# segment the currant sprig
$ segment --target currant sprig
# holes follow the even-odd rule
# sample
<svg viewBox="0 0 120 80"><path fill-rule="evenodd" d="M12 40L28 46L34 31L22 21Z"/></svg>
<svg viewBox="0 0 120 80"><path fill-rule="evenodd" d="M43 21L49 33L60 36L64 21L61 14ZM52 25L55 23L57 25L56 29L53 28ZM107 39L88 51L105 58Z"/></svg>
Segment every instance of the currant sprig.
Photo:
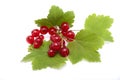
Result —
<svg viewBox="0 0 120 80"><path fill-rule="evenodd" d="M109 29L112 25L113 21L113 19L108 16L100 15L93 14L88 16L85 21L84 29L83 29L79 31L75 34L73 30L70 30L71 27L73 27L74 17L75 19L74 12L72 11L63 12L63 10L57 6L52 6L47 17L48 18L44 18L36 20L35 21L35 22L39 28L40 29L34 29L30 32L32 33L26 37L26 41L31 45L28 48L28 50L29 54L24 57L22 61L27 62L31 61L33 70L36 70L45 68L49 67L54 68L59 68L66 64L66 61L69 60L73 64L75 64L84 59L90 62L99 62L101 61L99 52L98 50L104 45L105 41L108 41L113 42L113 37L112 37L110 32ZM50 34L49 39L47 42L44 37L47 34Z"/></svg>

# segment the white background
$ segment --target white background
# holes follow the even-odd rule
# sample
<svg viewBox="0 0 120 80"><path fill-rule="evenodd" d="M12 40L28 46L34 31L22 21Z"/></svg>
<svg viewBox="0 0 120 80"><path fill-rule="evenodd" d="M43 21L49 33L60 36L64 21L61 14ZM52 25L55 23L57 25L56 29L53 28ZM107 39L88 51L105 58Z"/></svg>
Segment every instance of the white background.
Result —
<svg viewBox="0 0 120 80"><path fill-rule="evenodd" d="M119 29L120 25L120 4L119 0L0 0L0 80L120 80L120 33ZM86 61L82 61L77 64L73 65L69 62L67 62L66 66L59 70L49 68L41 70L35 71L33 71L31 67L31 63L22 63L20 62L23 57L27 54L27 49L28 45L25 40L26 36L30 34L30 31L34 28L36 28L36 25L34 24L34 20L41 18L46 17L49 9L52 5L56 5L60 7L65 11L69 10L73 10L74 11L76 16L74 24L74 29L82 29L84 26L84 22L86 17L90 14L94 13L98 14L102 14L111 16L114 20L114 22L110 30L112 33L113 38L114 36L114 43L106 43L103 48L99 50L101 57L102 62L100 63L90 63Z"/></svg>

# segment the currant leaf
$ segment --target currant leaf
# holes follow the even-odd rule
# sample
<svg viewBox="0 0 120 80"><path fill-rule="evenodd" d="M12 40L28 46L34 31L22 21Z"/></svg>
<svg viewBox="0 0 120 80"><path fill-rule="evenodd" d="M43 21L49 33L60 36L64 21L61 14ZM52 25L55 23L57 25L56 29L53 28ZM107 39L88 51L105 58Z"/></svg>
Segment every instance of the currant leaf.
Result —
<svg viewBox="0 0 120 80"><path fill-rule="evenodd" d="M81 30L81 31L77 33L75 40L72 42L68 43L68 47L70 51L70 55L68 57L73 64L74 64L82 60L83 59L85 59L90 62L99 62L100 60L100 55L97 50L103 46L104 42L104 40L100 37L94 33L91 32L87 30Z"/></svg>
<svg viewBox="0 0 120 80"><path fill-rule="evenodd" d="M68 22L71 28L73 25L71 24L73 24L75 16L73 11L68 11L64 13L63 17L61 17L60 21L59 19L57 24L60 26L62 22Z"/></svg>
<svg viewBox="0 0 120 80"><path fill-rule="evenodd" d="M35 55L37 54L30 54L32 53L28 54L22 59L22 62L28 62L33 60Z"/></svg>
<svg viewBox="0 0 120 80"><path fill-rule="evenodd" d="M35 25L36 23L38 27L45 26L49 27L48 28L52 27L52 26L51 22L47 19L46 18L42 18L42 19L35 20Z"/></svg>
<svg viewBox="0 0 120 80"><path fill-rule="evenodd" d="M63 10L57 6L52 6L50 10L49 9L49 13L47 17L48 19L52 24L54 26L59 25L57 23L59 19L60 21L60 19L64 14Z"/></svg>
<svg viewBox="0 0 120 80"><path fill-rule="evenodd" d="M95 33L101 37L106 41L109 41L113 42L113 38L112 38L111 34L108 29L110 28L113 22L113 19L108 16L100 15L97 16L96 14L93 14L89 16L88 17L85 22L85 29Z"/></svg>
<svg viewBox="0 0 120 80"><path fill-rule="evenodd" d="M28 62L31 61L32 62L32 66L33 70L36 70L45 68L49 67L54 68L59 68L63 66L63 64L64 66L66 62L64 62L68 59L62 57L58 54L54 57L52 57L52 58L48 56L47 52L49 48L50 43L51 45L50 41L44 41L44 42L40 48L37 49L33 48L28 51L30 52L30 53L24 57L22 61L24 62ZM31 46L29 47L31 48Z"/></svg>

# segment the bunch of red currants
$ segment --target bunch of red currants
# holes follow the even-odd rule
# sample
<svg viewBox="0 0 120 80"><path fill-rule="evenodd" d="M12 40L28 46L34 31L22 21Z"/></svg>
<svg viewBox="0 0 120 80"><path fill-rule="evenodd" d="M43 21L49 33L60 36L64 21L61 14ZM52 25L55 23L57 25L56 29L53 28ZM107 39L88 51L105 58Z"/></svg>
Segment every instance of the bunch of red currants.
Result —
<svg viewBox="0 0 120 80"><path fill-rule="evenodd" d="M67 57L69 54L69 50L66 46L66 42L70 42L74 40L75 36L75 33L71 30L69 30L70 27L68 23L67 22L63 22L59 28L57 27L52 27L48 28L47 26L41 26L39 31L39 29L36 29L32 30L31 35L27 36L26 40L29 44L33 45L34 48L38 48L43 44L44 36L45 34L49 33L50 35L51 44L50 44L48 52L48 56L50 57L54 57L56 54L57 53L59 52L62 57Z"/></svg>

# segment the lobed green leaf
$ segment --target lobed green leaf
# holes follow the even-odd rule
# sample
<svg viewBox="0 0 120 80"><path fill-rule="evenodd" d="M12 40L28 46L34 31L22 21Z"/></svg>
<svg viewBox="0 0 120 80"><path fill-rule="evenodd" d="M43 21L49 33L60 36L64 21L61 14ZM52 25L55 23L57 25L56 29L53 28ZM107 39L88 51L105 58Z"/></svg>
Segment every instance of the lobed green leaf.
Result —
<svg viewBox="0 0 120 80"><path fill-rule="evenodd" d="M57 6L52 6L50 10L49 9L49 13L47 17L50 22L51 22L53 26L56 26L59 19L60 21L61 18L64 14L63 10Z"/></svg>
<svg viewBox="0 0 120 80"><path fill-rule="evenodd" d="M60 21L59 19L57 24L60 26L62 22L68 22L71 28L73 25L71 24L73 24L75 16L73 11L68 11L64 13L63 17L61 17Z"/></svg>
<svg viewBox="0 0 120 80"><path fill-rule="evenodd" d="M48 28L52 27L52 26L51 22L47 19L46 18L42 18L42 19L35 20L35 25L36 23L38 27L45 26L49 27Z"/></svg>
<svg viewBox="0 0 120 80"><path fill-rule="evenodd" d="M74 64L82 60L83 59L85 59L90 62L99 62L100 60L100 56L98 52L96 51L100 48L101 48L104 43L104 40L100 37L94 33L91 32L87 30L81 30L81 31L77 33L75 40L72 42L68 43L68 47L70 51L70 55L69 56L70 61Z"/></svg>
<svg viewBox="0 0 120 80"><path fill-rule="evenodd" d="M108 29L110 28L113 22L113 19L108 16L100 15L96 16L96 14L93 14L89 16L88 17L85 22L85 29L95 33L101 37L106 41L111 41L112 43L113 39L112 37L111 34Z"/></svg>
<svg viewBox="0 0 120 80"><path fill-rule="evenodd" d="M64 62L68 59L62 57L58 54L54 57L49 57L47 54L48 48L49 50L50 41L44 41L43 45L38 49L34 49L30 51L30 54L26 55L23 59L22 61L25 62L31 61L32 62L32 66L33 70L36 70L45 68L49 67L54 68L59 68L63 66L63 64L64 66L66 62Z"/></svg>

